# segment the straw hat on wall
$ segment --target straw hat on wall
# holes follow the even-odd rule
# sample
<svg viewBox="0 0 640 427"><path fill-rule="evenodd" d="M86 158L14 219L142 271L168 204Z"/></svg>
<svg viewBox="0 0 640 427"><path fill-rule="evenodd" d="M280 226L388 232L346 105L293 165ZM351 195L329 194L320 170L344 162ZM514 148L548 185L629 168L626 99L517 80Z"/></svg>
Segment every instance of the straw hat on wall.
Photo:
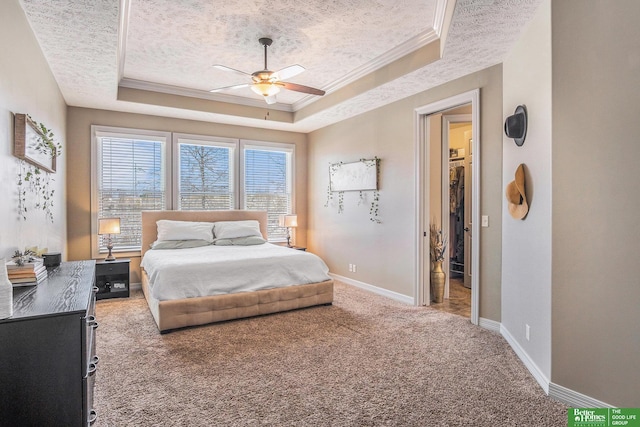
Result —
<svg viewBox="0 0 640 427"><path fill-rule="evenodd" d="M515 174L515 179L506 186L506 196L508 203L508 209L511 216L515 219L525 219L529 209L526 196L524 164L520 164L517 168Z"/></svg>

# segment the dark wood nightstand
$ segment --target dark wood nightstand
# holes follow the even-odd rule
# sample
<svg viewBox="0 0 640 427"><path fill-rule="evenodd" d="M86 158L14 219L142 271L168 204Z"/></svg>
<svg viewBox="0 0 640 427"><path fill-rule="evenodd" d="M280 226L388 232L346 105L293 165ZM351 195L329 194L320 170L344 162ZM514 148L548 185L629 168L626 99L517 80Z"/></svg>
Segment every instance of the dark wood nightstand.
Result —
<svg viewBox="0 0 640 427"><path fill-rule="evenodd" d="M98 289L96 296L98 300L103 299L123 297L129 297L130 293L130 284L129 269L130 259L117 259L114 261L96 260L95 277L96 285Z"/></svg>

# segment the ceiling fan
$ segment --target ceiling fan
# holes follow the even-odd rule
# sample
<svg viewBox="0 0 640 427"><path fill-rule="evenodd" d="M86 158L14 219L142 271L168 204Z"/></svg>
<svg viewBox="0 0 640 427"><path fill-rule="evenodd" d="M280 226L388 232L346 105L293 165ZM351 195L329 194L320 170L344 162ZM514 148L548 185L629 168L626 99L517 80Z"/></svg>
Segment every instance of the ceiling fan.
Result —
<svg viewBox="0 0 640 427"><path fill-rule="evenodd" d="M304 72L305 68L299 65L292 65L275 72L268 70L267 63L267 49L272 43L272 39L268 38L260 38L259 42L264 48L264 69L250 74L245 72L221 65L214 65L214 68L239 74L251 77L252 83L241 84L213 89L209 92L216 92L229 89L235 89L249 87L256 93L264 97L267 104L273 104L277 102L276 95L282 88L289 90L320 96L324 95L326 91L294 83L282 81Z"/></svg>

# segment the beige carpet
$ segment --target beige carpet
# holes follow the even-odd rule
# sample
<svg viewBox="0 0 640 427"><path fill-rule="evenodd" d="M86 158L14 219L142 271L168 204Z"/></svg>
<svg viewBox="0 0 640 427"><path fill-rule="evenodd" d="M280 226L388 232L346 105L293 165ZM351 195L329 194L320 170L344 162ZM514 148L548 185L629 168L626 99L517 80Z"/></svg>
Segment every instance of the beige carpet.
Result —
<svg viewBox="0 0 640 427"><path fill-rule="evenodd" d="M318 307L159 334L141 293L134 293L131 299L98 301L97 314L99 320L97 353L100 357L95 390L95 407L98 413L98 426L566 426L566 407L546 396L501 336L472 325L465 318L427 308L412 307L336 282L334 305Z"/></svg>

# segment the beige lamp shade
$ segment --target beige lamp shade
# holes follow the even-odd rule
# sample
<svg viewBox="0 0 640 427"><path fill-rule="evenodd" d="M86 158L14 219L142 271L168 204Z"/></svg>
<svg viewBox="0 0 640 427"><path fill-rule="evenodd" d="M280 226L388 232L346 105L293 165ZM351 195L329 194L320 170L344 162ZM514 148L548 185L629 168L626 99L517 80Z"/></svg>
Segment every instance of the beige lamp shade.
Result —
<svg viewBox="0 0 640 427"><path fill-rule="evenodd" d="M279 225L282 227L296 227L298 226L297 219L297 215L295 214L291 214L287 215L281 215L279 219Z"/></svg>
<svg viewBox="0 0 640 427"><path fill-rule="evenodd" d="M120 234L120 218L99 218L99 228L98 233L99 235L112 234Z"/></svg>

